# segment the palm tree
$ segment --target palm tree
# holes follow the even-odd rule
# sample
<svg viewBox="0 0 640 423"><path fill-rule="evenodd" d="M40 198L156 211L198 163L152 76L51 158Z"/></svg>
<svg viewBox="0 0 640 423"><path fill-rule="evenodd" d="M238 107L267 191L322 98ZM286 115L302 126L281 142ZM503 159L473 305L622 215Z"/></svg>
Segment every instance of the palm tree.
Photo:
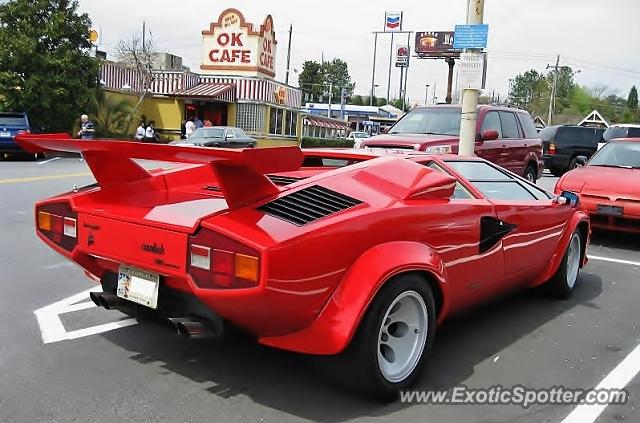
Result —
<svg viewBox="0 0 640 423"><path fill-rule="evenodd" d="M126 136L129 130L133 118L134 120L134 109L132 105L124 99L120 100L108 96L100 89L92 100L93 120L96 127L96 136L101 137L119 137Z"/></svg>

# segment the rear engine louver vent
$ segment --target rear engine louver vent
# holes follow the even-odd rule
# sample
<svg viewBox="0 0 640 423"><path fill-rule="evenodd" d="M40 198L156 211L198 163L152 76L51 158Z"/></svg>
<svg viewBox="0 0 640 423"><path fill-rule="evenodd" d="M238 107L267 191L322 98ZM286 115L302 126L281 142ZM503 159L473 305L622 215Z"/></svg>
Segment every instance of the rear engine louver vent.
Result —
<svg viewBox="0 0 640 423"><path fill-rule="evenodd" d="M272 216L300 226L317 220L321 218L352 207L363 202L345 195L323 187L316 185L295 192L275 200L260 207L259 209Z"/></svg>
<svg viewBox="0 0 640 423"><path fill-rule="evenodd" d="M268 177L274 184L279 185L288 185L299 181L304 179L306 178L292 177L276 175L268 175Z"/></svg>

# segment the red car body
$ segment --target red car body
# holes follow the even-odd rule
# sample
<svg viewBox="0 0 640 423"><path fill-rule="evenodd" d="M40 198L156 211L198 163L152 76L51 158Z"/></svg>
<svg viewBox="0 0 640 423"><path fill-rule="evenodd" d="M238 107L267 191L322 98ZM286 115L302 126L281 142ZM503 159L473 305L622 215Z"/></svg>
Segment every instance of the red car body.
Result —
<svg viewBox="0 0 640 423"><path fill-rule="evenodd" d="M591 225L594 228L634 233L640 233L640 168L614 167L591 165L596 156L586 165L568 173L558 180L554 192L571 191L579 194L583 207L590 215ZM633 139L620 139L611 141L611 146L604 145L607 149L615 147L615 143L640 143L640 138ZM595 155L600 155L606 151L604 147Z"/></svg>
<svg viewBox="0 0 640 423"><path fill-rule="evenodd" d="M529 114L524 110L486 105L480 105L478 109L476 129L477 134L475 149L476 155L522 176L526 176L528 168L534 169L536 178L540 177L544 169L544 162L542 158L542 142L536 134ZM458 153L459 135L442 135L434 134L402 133L392 134L395 127L391 127L388 134L379 135L362 141L361 147L366 148L380 147L424 151L430 148L441 146L449 146L453 154ZM488 113L501 113L515 116L518 134L511 138L502 137L503 128L491 124L487 118ZM434 109L460 109L460 105L440 105L424 108L419 108L415 111ZM498 131L497 139L483 139L484 131ZM403 119L410 117L410 111Z"/></svg>
<svg viewBox="0 0 640 423"><path fill-rule="evenodd" d="M380 290L396 276L409 273L422 275L434 291L438 323L456 312L512 290L541 285L557 272L574 231L583 234L580 267L585 263L589 229L587 215L578 208L565 205L515 175L504 173L506 180L536 190L537 199L505 200L489 199L452 166L459 162L485 164L494 172L504 172L481 159L418 154L382 157L363 150L305 150L295 147L243 150L193 148L95 140L81 142L54 135L22 137L19 142L26 148L82 152L98 183L39 202L36 206L37 235L54 250L83 267L95 280L102 280L104 290L115 288L104 281L124 264L160 275L159 301L179 295L197 299L209 311L254 334L264 345L311 354L336 355L347 348L368 308ZM167 170L146 171L131 158L191 163ZM203 251L213 260L204 271L198 257ZM314 197L323 198L323 208L309 207ZM64 227L55 231L56 215L62 218ZM235 258L235 272L223 270ZM465 196L456 200L456 192Z"/></svg>

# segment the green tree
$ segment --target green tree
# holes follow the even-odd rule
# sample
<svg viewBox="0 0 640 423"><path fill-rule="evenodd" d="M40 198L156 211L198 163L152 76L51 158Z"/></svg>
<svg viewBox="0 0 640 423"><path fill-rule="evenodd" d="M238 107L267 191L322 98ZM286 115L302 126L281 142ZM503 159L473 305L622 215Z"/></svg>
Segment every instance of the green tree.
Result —
<svg viewBox="0 0 640 423"><path fill-rule="evenodd" d="M106 95L104 91L100 90L91 101L90 105L94 112L91 116L96 127L96 136L101 137L122 137L127 135L129 128L134 117L134 108L132 104L125 100L118 100Z"/></svg>
<svg viewBox="0 0 640 423"><path fill-rule="evenodd" d="M320 64L314 61L304 61L302 71L299 76L298 81L299 86L306 95L308 101L313 102L319 101L324 91L322 70Z"/></svg>
<svg viewBox="0 0 640 423"><path fill-rule="evenodd" d="M321 70L323 77L323 82L327 91L331 87L333 99L339 98L342 87L346 89L347 94L352 94L355 84L351 82L351 78L349 74L347 63L340 59L336 58L331 61L325 61L321 66Z"/></svg>
<svg viewBox="0 0 640 423"><path fill-rule="evenodd" d="M634 84L631 89L628 96L627 101L627 107L632 110L637 110L638 108L638 93L636 88Z"/></svg>
<svg viewBox="0 0 640 423"><path fill-rule="evenodd" d="M361 106L364 105L364 101L362 96L360 95L352 95L350 99L349 104L353 105L357 105Z"/></svg>
<svg viewBox="0 0 640 423"><path fill-rule="evenodd" d="M88 36L91 22L87 14L78 14L78 1L62 0L10 0L0 6L0 100L5 110L26 111L35 127L42 127L48 131L70 131L74 121L85 109L98 84L98 62L89 55L91 46Z"/></svg>
<svg viewBox="0 0 640 423"><path fill-rule="evenodd" d="M521 106L530 111L532 111L535 102L540 100L545 95L548 93L548 87L543 74L540 73L533 69L531 69L515 77L509 94L514 104Z"/></svg>

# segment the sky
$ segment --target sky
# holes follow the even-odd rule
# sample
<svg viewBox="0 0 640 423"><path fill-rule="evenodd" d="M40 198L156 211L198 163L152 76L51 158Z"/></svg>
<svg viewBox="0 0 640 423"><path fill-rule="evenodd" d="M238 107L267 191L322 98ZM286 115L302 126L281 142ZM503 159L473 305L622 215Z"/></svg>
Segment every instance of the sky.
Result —
<svg viewBox="0 0 640 423"><path fill-rule="evenodd" d="M200 64L201 33L226 7L238 8L257 27L268 13L273 16L278 46L276 61L276 80L285 80L287 40L289 25L293 25L290 84L297 85L297 71L301 70L303 61L339 58L347 61L356 94L367 95L370 91L372 74L374 31L383 29L385 11L404 11L403 29L414 31L447 31L465 22L467 0L333 0L313 1L235 0L231 2L195 0L172 1L79 0L80 10L89 14L95 27L101 31L101 48L112 54L119 40L141 31L143 20L151 32L158 51L166 51L182 57L186 65L197 72ZM626 97L632 85L640 86L640 0L485 0L484 22L489 25L487 81L485 94L499 93L503 97L508 91L509 79L529 69L543 71L560 56L560 65L568 65L578 72L575 78L578 83L589 87L608 86L608 92ZM433 102L434 90L438 101L443 101L446 93L447 64L442 60L424 60L412 59L408 76L407 89L409 103L425 103L426 84L430 84L428 101ZM390 35L384 34L378 37L375 84L377 96L386 96L390 45ZM392 67L390 90L392 98L397 97L399 90L399 68ZM396 45L406 44L406 33L399 42L395 36Z"/></svg>

